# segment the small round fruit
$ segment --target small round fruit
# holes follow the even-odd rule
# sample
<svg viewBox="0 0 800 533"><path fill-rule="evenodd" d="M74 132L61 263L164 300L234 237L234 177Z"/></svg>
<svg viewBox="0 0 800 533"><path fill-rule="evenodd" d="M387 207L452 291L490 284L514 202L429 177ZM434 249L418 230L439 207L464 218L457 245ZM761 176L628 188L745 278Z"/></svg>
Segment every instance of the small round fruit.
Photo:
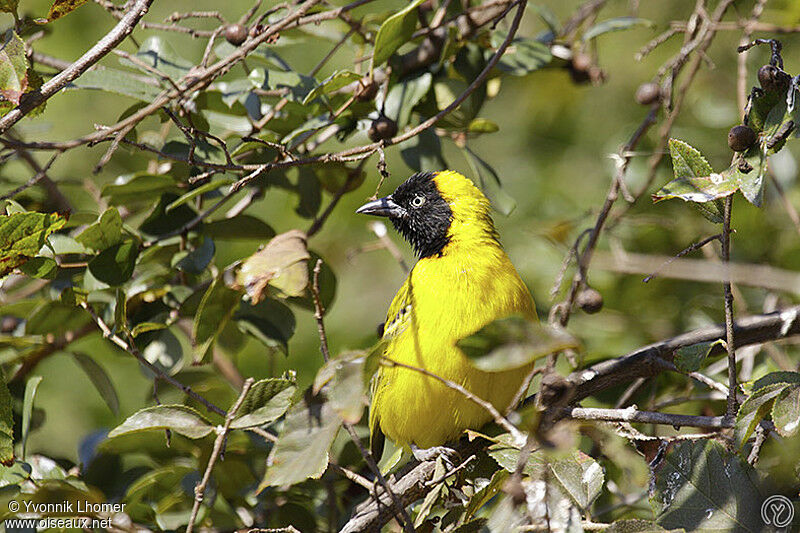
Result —
<svg viewBox="0 0 800 533"><path fill-rule="evenodd" d="M733 151L740 152L747 150L756 142L756 134L750 127L742 125L732 127L728 134L728 145Z"/></svg>
<svg viewBox="0 0 800 533"><path fill-rule="evenodd" d="M762 89L766 92L783 92L787 90L791 80L790 76L777 67L772 65L764 65L758 69L758 79Z"/></svg>
<svg viewBox="0 0 800 533"><path fill-rule="evenodd" d="M651 105L661 100L661 89L659 85L655 83L645 83L640 85L636 92L635 97L636 102L642 105Z"/></svg>
<svg viewBox="0 0 800 533"><path fill-rule="evenodd" d="M246 28L241 24L230 24L225 27L224 32L224 36L227 41L231 44L235 46L239 46L247 39L248 33Z"/></svg>
<svg viewBox="0 0 800 533"><path fill-rule="evenodd" d="M370 126L368 132L369 138L374 142L378 142L382 140L390 139L396 135L398 131L397 123L394 120L382 115L374 120Z"/></svg>
<svg viewBox="0 0 800 533"><path fill-rule="evenodd" d="M589 314L595 313L601 310L603 306L603 299L601 294L596 290L591 288L587 288L578 293L576 299L576 303L581 310Z"/></svg>
<svg viewBox="0 0 800 533"><path fill-rule="evenodd" d="M361 102L372 101L377 94L379 88L379 84L373 81L371 82L365 78L360 81L357 86L355 95L357 100Z"/></svg>

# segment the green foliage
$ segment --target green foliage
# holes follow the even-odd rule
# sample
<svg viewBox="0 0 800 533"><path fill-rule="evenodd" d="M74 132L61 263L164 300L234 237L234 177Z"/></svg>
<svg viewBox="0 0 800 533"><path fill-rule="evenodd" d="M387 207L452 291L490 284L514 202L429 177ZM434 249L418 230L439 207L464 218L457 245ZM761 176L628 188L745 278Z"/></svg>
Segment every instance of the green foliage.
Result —
<svg viewBox="0 0 800 533"><path fill-rule="evenodd" d="M674 528L749 531L762 531L763 525L760 510L763 494L757 472L741 458L728 452L722 444L712 441L689 441L678 444L667 454L663 464L655 474L655 492L651 498L651 502L657 514L657 521L660 526L670 529Z"/></svg>
<svg viewBox="0 0 800 533"><path fill-rule="evenodd" d="M109 438L112 438L138 432L156 430L169 430L193 439L197 439L207 436L213 431L213 427L202 415L192 408L182 405L159 405L141 410L127 418L123 423L112 430L109 434Z"/></svg>
<svg viewBox="0 0 800 533"><path fill-rule="evenodd" d="M14 269L25 263L29 258L34 257L45 244L49 235L65 225L65 218L55 213L51 214L26 212L7 215L0 215L0 278L4 277Z"/></svg>
<svg viewBox="0 0 800 533"><path fill-rule="evenodd" d="M385 20L379 29L375 39L375 45L372 60L370 64L370 70L382 65L401 45L408 41L416 26L416 10L423 0L414 0L405 7Z"/></svg>
<svg viewBox="0 0 800 533"><path fill-rule="evenodd" d="M0 95L14 105L19 105L20 99L28 86L28 62L25 53L24 41L10 28L5 34L0 52Z"/></svg>
<svg viewBox="0 0 800 533"><path fill-rule="evenodd" d="M475 366L482 370L495 372L523 367L545 356L565 350L578 348L578 342L564 331L520 317L510 317L493 321L473 334L460 340L457 344Z"/></svg>

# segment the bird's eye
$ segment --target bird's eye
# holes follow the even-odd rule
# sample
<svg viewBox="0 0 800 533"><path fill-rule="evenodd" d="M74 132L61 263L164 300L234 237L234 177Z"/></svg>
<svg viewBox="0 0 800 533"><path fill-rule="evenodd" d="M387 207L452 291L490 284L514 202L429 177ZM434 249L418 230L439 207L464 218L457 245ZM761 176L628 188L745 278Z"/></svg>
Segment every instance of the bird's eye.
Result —
<svg viewBox="0 0 800 533"><path fill-rule="evenodd" d="M416 195L411 201L411 205L416 208L418 208L422 206L425 202L426 201L425 197L421 195Z"/></svg>

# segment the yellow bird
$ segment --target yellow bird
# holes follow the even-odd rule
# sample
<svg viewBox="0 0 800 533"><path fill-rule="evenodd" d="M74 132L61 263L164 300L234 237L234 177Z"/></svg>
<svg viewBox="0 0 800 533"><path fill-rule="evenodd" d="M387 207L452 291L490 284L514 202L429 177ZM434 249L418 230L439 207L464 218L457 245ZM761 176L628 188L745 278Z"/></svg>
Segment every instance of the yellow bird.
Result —
<svg viewBox="0 0 800 533"><path fill-rule="evenodd" d="M496 319L515 314L537 321L533 299L501 245L490 212L490 203L467 177L452 171L415 173L390 195L361 206L356 212L387 217L414 249L419 259L390 304L382 336L386 343L384 357L395 362L420 368L459 384L504 412L509 406L533 365L495 373L478 370L454 343ZM373 381L369 421L373 453L381 457L385 436L400 445L414 450L437 447L455 439L466 429L478 429L492 419L486 410L459 392L416 370L382 364Z"/></svg>

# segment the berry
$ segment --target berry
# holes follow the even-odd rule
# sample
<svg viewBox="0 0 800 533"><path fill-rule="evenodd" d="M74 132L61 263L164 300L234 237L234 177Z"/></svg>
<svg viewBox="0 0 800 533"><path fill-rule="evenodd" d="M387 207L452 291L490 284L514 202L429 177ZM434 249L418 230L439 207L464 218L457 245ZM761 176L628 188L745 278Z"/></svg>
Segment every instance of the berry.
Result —
<svg viewBox="0 0 800 533"><path fill-rule="evenodd" d="M661 89L659 85L655 83L645 83L640 85L636 92L635 97L636 102L642 105L651 105L661 100Z"/></svg>
<svg viewBox="0 0 800 533"><path fill-rule="evenodd" d="M596 290L591 288L587 288L578 293L576 299L576 303L581 310L589 314L593 314L601 310L603 306L603 299L601 294Z"/></svg>
<svg viewBox="0 0 800 533"><path fill-rule="evenodd" d="M733 151L740 152L744 151L751 147L756 141L756 134L750 127L742 125L732 127L728 134L728 145Z"/></svg>
<svg viewBox="0 0 800 533"><path fill-rule="evenodd" d="M224 36L227 41L234 46L238 46L242 44L247 38L248 33L246 28L241 24L230 24L225 27L224 32Z"/></svg>
<svg viewBox="0 0 800 533"><path fill-rule="evenodd" d="M398 131L397 123L393 120L383 115L374 120L370 126L368 132L368 136L373 142L377 142L381 140L390 139L396 135Z"/></svg>

